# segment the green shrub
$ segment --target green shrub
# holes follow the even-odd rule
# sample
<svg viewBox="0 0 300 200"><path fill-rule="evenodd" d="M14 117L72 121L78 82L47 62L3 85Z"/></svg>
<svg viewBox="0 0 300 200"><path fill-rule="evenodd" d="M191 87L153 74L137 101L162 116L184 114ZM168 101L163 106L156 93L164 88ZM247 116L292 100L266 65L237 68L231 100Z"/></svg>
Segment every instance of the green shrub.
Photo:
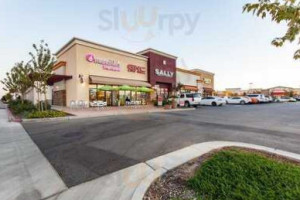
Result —
<svg viewBox="0 0 300 200"><path fill-rule="evenodd" d="M275 160L265 156L250 152L233 149L231 150L224 150L215 154L208 160L202 164L195 174L195 176L188 181L188 185L197 193L198 199L213 200L293 200L300 199L300 169L298 165Z"/></svg>
<svg viewBox="0 0 300 200"><path fill-rule="evenodd" d="M12 111L15 114L20 115L18 114L23 114L27 112L32 112L36 110L36 108L32 103L32 102L26 100L25 99L23 103L22 104L21 100L13 100L15 101L10 101L9 103L9 107Z"/></svg>
<svg viewBox="0 0 300 200"><path fill-rule="evenodd" d="M36 105L37 109L39 104L40 104L40 108L46 109L45 108L46 106L45 101L40 101L38 105L38 102ZM47 110L51 110L51 106L48 102L47 105Z"/></svg>
<svg viewBox="0 0 300 200"><path fill-rule="evenodd" d="M28 113L26 117L29 118L49 118L62 117L66 116L66 113L65 113L61 111L50 110L46 111L33 111L35 112Z"/></svg>
<svg viewBox="0 0 300 200"><path fill-rule="evenodd" d="M152 100L152 102L154 106L158 106L158 104L157 100Z"/></svg>

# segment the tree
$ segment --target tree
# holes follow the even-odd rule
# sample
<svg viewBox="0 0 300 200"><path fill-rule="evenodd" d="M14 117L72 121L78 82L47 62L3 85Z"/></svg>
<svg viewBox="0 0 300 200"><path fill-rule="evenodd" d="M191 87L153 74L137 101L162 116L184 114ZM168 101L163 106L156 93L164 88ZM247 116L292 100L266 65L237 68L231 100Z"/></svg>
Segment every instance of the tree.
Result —
<svg viewBox="0 0 300 200"><path fill-rule="evenodd" d="M2 88L10 93L20 94L21 101L23 104L24 100L24 97L28 89L32 87L32 82L30 78L29 79L29 75L32 71L31 67L27 64L25 66L23 62L19 62L21 63L16 63L14 67L11 69L10 73L6 73L6 76L8 76L1 81L1 82L4 86L4 88Z"/></svg>
<svg viewBox="0 0 300 200"><path fill-rule="evenodd" d="M32 74L32 69L30 65L29 64L25 64L25 66L23 62L19 62L21 63L17 63L16 65L12 70L13 72L17 74L17 81L16 79L18 93L21 95L21 102L23 103L24 101L24 97L26 93L29 89L33 87L33 82L29 75Z"/></svg>
<svg viewBox="0 0 300 200"><path fill-rule="evenodd" d="M38 108L39 110L43 110L43 106L41 106L40 98L40 94L44 94L45 104L45 110L47 110L47 99L46 97L48 85L47 82L48 80L51 76L53 65L54 67L55 59L53 55L52 55L47 43L45 43L42 39L39 46L38 46L34 44L33 43L34 53L31 52L29 53L32 59L31 59L30 63L32 64L34 72L33 75L33 79L37 81L33 84L36 89L38 94Z"/></svg>
<svg viewBox="0 0 300 200"><path fill-rule="evenodd" d="M179 82L180 83L176 83L178 84L174 87L174 89L176 92L180 92L184 85L183 84Z"/></svg>
<svg viewBox="0 0 300 200"><path fill-rule="evenodd" d="M16 93L17 91L17 76L11 69L11 73L6 72L6 78L5 78L0 82L4 85L3 90L4 90L10 93Z"/></svg>
<svg viewBox="0 0 300 200"><path fill-rule="evenodd" d="M1 101L3 102L7 102L11 101L12 97L13 96L9 93L6 93L6 94L2 96Z"/></svg>
<svg viewBox="0 0 300 200"><path fill-rule="evenodd" d="M257 16L263 19L268 15L270 15L272 20L277 23L286 22L288 28L285 35L276 38L272 41L272 45L277 47L281 47L286 42L292 42L297 39L300 44L300 39L299 35L300 31L300 2L297 0L258 0L258 3L250 4L246 4L243 9L243 12L252 12ZM294 59L300 59L300 48L294 54Z"/></svg>

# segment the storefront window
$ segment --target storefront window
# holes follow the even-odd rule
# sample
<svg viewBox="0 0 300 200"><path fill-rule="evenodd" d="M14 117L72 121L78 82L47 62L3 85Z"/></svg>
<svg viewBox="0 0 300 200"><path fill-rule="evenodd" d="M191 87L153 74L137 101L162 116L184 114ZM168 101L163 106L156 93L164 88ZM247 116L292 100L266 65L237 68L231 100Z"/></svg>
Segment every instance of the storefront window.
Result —
<svg viewBox="0 0 300 200"><path fill-rule="evenodd" d="M103 85L90 85L89 90L89 100L92 101L103 101L107 103L107 106L123 106L128 104L141 105L145 105L148 97L148 93L133 91L122 91L117 90L118 86L111 86L113 89L110 91L105 91L100 89L105 86ZM126 104L126 100L127 98L127 102ZM138 87L134 88L137 89L137 88ZM164 89L163 92L165 91Z"/></svg>
<svg viewBox="0 0 300 200"><path fill-rule="evenodd" d="M105 93L105 91L98 90L97 93L97 100L106 102Z"/></svg>
<svg viewBox="0 0 300 200"><path fill-rule="evenodd" d="M89 99L90 101L94 101L98 99L97 98L96 92L97 94L96 88L90 88L89 91Z"/></svg>

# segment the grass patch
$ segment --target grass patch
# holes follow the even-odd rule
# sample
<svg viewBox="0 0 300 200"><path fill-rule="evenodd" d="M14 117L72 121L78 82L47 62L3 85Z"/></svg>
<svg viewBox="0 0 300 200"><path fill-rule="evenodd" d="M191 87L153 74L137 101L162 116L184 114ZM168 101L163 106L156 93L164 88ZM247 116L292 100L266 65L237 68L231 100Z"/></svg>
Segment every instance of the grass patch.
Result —
<svg viewBox="0 0 300 200"><path fill-rule="evenodd" d="M27 114L27 118L48 118L65 117L67 114L65 112L53 110L48 110L46 111L35 111Z"/></svg>
<svg viewBox="0 0 300 200"><path fill-rule="evenodd" d="M195 176L188 181L188 186L196 192L198 200L300 200L300 167L294 164L272 159L262 155L245 151L234 149L227 150L223 150L217 153L201 165L201 166L196 172Z"/></svg>

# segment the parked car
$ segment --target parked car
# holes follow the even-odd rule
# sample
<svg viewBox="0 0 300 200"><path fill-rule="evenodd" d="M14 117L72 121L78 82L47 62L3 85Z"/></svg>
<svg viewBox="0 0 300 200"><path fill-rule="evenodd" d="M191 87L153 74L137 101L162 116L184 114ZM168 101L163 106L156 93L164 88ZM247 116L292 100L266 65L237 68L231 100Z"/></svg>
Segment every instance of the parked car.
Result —
<svg viewBox="0 0 300 200"><path fill-rule="evenodd" d="M295 98L291 97L290 96L289 102L297 102L297 100Z"/></svg>
<svg viewBox="0 0 300 200"><path fill-rule="evenodd" d="M273 97L271 96L265 96L266 100L266 101L271 102L273 102Z"/></svg>
<svg viewBox="0 0 300 200"><path fill-rule="evenodd" d="M252 99L250 97L246 96L243 97L247 99L248 99L249 103L252 103Z"/></svg>
<svg viewBox="0 0 300 200"><path fill-rule="evenodd" d="M266 95L260 94L248 94L247 96L251 98L252 99L252 103L263 103L267 102L265 96Z"/></svg>
<svg viewBox="0 0 300 200"><path fill-rule="evenodd" d="M297 100L295 98L291 97L280 97L276 99L275 102L282 102L280 103L285 102L296 102Z"/></svg>
<svg viewBox="0 0 300 200"><path fill-rule="evenodd" d="M230 104L240 104L242 105L247 104L251 101L247 98L243 97L234 97L227 99L227 103Z"/></svg>
<svg viewBox="0 0 300 200"><path fill-rule="evenodd" d="M182 101L185 107L195 106L199 106L200 104L200 102L202 98L201 99L201 94L197 93L183 93L179 95L178 101L178 105L180 105Z"/></svg>
<svg viewBox="0 0 300 200"><path fill-rule="evenodd" d="M219 97L211 96L207 96L209 97L202 98L202 100L200 102L201 105L205 105L218 106L223 106L221 105L225 104L225 100Z"/></svg>

